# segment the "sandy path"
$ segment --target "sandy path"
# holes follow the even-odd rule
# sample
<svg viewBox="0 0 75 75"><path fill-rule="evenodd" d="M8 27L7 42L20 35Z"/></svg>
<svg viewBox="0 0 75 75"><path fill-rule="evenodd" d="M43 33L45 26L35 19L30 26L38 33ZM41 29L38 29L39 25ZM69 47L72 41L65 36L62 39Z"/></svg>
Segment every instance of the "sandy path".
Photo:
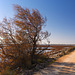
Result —
<svg viewBox="0 0 75 75"><path fill-rule="evenodd" d="M33 75L75 75L75 51L71 52L71 53L60 58L58 60L48 67L42 70L41 70L35 74Z"/></svg>

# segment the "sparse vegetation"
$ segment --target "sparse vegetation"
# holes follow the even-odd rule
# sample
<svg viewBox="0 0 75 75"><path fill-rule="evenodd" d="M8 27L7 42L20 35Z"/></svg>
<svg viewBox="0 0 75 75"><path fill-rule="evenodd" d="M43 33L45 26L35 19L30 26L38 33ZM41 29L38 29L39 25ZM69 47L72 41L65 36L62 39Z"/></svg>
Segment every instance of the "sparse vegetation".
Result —
<svg viewBox="0 0 75 75"><path fill-rule="evenodd" d="M37 9L34 10L33 8L31 13L30 10L26 8L27 9L25 9L18 5L15 5L16 15L15 13L14 19L6 20L8 19L4 18L2 23L0 23L1 28L0 31L0 37L1 35L3 39L0 39L1 43L0 50L1 64L3 65L2 67L7 74L8 74L8 71L10 70L5 70L6 67L10 67L9 69L15 70L13 69L15 69L19 71L23 69L30 69L34 68L34 66L35 64L44 62L45 58L47 58L43 55L43 51L48 48L47 46L45 49L41 49L43 48L39 47L40 50L37 50L37 45L40 45L41 42L46 39L48 41L49 44L49 41L47 39L50 35L46 30L46 32L42 31L42 28L45 26L46 18L45 18L41 15Z"/></svg>

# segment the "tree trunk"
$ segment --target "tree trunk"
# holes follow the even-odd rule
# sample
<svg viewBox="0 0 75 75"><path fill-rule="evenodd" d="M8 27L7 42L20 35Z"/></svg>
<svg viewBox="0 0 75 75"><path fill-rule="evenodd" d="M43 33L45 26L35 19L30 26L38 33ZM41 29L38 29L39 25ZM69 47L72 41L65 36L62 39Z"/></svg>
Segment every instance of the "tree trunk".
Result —
<svg viewBox="0 0 75 75"><path fill-rule="evenodd" d="M34 62L35 58L35 54L36 48L36 41L34 39L33 49L31 55L31 64L32 64L36 63Z"/></svg>

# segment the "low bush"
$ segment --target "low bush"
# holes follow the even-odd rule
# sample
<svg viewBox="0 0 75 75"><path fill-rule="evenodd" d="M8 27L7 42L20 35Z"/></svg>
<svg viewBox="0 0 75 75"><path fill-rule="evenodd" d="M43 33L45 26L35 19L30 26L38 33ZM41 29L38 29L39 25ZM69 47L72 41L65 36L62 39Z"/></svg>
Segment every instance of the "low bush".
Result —
<svg viewBox="0 0 75 75"><path fill-rule="evenodd" d="M3 70L0 72L0 75L18 75L18 73L17 72L12 70L8 68Z"/></svg>
<svg viewBox="0 0 75 75"><path fill-rule="evenodd" d="M75 50L75 46L70 48L69 47L68 52L71 52Z"/></svg>

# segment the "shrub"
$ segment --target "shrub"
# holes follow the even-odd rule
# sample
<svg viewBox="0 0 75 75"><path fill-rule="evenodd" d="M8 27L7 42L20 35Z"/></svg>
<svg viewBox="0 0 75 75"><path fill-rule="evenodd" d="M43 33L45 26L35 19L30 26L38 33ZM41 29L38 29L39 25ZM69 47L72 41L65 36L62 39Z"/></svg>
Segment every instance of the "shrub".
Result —
<svg viewBox="0 0 75 75"><path fill-rule="evenodd" d="M17 75L19 74L15 71L11 70L7 68L7 69L1 71L0 75Z"/></svg>
<svg viewBox="0 0 75 75"><path fill-rule="evenodd" d="M46 18L45 18L40 14L38 10L34 10L34 9L31 11L28 9L27 8L25 9L18 5L15 5L16 15L15 13L14 19L6 20L8 19L4 18L2 23L0 23L1 27L0 25L1 29L0 27L0 35L3 39L4 40L0 39L0 40L2 44L0 48L1 56L1 62L7 66L8 64L12 69L16 69L19 68L19 69L23 68L23 69L25 68L26 69L33 65L34 64L36 64L36 60L40 58L37 58L34 56L37 55L39 57L38 54L43 52L41 52L41 46L37 51L37 46L41 44L40 43L44 40L47 40L49 44L48 36L49 38L50 34L49 35L48 31L44 31L41 29L45 26ZM44 50L43 47L42 50Z"/></svg>

